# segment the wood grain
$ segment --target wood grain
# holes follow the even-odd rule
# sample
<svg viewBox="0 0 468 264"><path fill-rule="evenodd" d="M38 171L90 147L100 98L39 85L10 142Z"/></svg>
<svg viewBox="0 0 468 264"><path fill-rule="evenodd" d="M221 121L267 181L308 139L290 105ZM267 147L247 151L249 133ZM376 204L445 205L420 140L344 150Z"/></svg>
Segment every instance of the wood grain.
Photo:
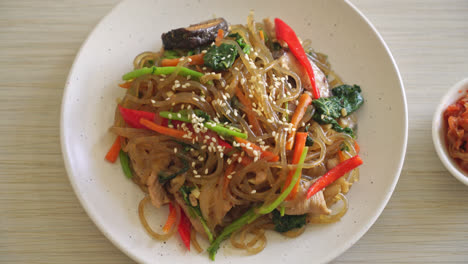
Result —
<svg viewBox="0 0 468 264"><path fill-rule="evenodd" d="M96 23L116 4L118 0L46 1L26 1L2 0L0 4L0 230L0 263L134 263L104 237L84 212L72 191L65 172L59 142L59 126L60 104L66 77L78 48ZM423 262L468 263L468 188L457 181L445 170L433 149L430 130L433 111L443 92L460 79L468 76L468 0L384 0L351 0L372 21L391 49L400 68L406 88L409 110L409 139L406 160L399 184L388 206L375 224L359 242L337 259L334 263L414 263Z"/></svg>

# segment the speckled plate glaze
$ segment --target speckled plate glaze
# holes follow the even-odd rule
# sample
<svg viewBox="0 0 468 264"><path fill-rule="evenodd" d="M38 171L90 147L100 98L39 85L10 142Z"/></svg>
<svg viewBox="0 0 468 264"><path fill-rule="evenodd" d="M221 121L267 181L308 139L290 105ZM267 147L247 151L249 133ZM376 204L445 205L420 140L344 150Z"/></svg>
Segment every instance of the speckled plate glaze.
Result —
<svg viewBox="0 0 468 264"><path fill-rule="evenodd" d="M348 195L350 207L348 212L337 224L309 226L305 233L296 239L288 239L269 231L267 249L256 255L248 256L224 243L217 256L215 263L323 263L332 260L350 247L371 227L386 205L399 178L405 154L407 138L407 109L403 85L396 65L389 50L375 29L365 17L348 2L339 0L295 0L287 2L276 0L239 0L232 2L209 0L178 0L170 1L148 0L134 1L128 0L120 3L98 24L83 45L75 60L67 81L63 98L61 121L61 142L65 163L71 184L87 213L107 238L130 257L141 263L209 263L206 252L199 254L185 250L177 235L165 243L151 239L142 228L137 215L137 205L143 195L137 186L125 178L119 164L110 164L104 161L105 154L115 137L107 131L112 124L117 99L125 94L117 85L123 74L131 70L133 58L142 51L161 49L160 34L166 31L217 16L221 16L231 23L245 23L249 10L254 9L257 22L265 17L279 17L292 26L302 39L310 38L316 50L328 54L334 70L348 83L361 85L366 100L358 115L359 119L358 135L365 164L361 168L361 181L355 184ZM163 217L164 210L159 213L155 211L151 217Z"/></svg>

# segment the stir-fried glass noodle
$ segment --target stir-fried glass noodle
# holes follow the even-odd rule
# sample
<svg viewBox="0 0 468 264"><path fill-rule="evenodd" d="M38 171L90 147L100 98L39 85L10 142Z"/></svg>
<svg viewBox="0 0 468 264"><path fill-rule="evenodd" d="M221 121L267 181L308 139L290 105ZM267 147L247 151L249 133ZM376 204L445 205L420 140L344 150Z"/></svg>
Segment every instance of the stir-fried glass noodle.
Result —
<svg viewBox="0 0 468 264"><path fill-rule="evenodd" d="M137 207L141 221L148 234L159 240L166 240L178 232L186 247L192 245L199 253L206 249L213 259L221 241L228 240L236 248L243 249L252 254L262 251L267 244L265 230L272 229L289 237L297 237L303 233L307 224L333 223L339 220L347 211L348 202L345 195L360 176L356 168L363 162L358 156L359 146L355 141L356 117L355 112L363 102L359 86L346 85L331 68L326 55L313 51L310 41L301 41L283 21L265 19L259 24L249 14L246 25L229 25L221 18L170 31L162 36L164 47L160 52L143 52L134 59L134 71L124 75L125 83L119 85L128 89L116 108L115 121L110 130L119 136L110 152L120 151L120 158L125 173L146 195ZM145 207L152 206L158 208L171 204L171 210L164 230L153 230L145 217ZM210 248L203 249L196 238L209 240Z"/></svg>

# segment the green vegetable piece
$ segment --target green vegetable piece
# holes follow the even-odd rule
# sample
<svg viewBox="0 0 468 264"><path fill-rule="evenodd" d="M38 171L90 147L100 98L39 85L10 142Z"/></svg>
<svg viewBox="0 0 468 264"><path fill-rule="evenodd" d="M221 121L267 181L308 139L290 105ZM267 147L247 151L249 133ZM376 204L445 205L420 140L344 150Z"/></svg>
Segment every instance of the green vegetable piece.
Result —
<svg viewBox="0 0 468 264"><path fill-rule="evenodd" d="M350 128L342 128L335 119L346 116L360 108L364 101L361 94L360 95L361 89L358 85L349 86L351 85L342 85L332 89L333 96L326 98L323 97L313 101L316 111L313 116L314 120L321 124L332 124L333 129L339 132L344 132L354 136L353 130Z"/></svg>
<svg viewBox="0 0 468 264"><path fill-rule="evenodd" d="M221 242L228 238L231 234L245 225L252 222L262 215L269 213L279 206L281 202L283 202L292 190L295 184L294 184L300 177L302 173L302 168L308 151L308 147L305 147L298 163L297 169L292 179L291 183L275 201L268 205L262 205L258 210L254 207L250 209L239 218L224 228L220 235L212 242L210 246L207 250L211 259L214 260L216 253L220 246Z"/></svg>
<svg viewBox="0 0 468 264"><path fill-rule="evenodd" d="M295 183L299 180L302 174L302 170L308 149L308 147L304 147L304 149L302 153L299 161L297 165L297 168L292 178L291 183L277 198L277 199L270 204L269 205L265 205L265 204L260 207L258 211L259 214L267 214L271 212L279 206L286 198L290 193L294 187Z"/></svg>
<svg viewBox="0 0 468 264"><path fill-rule="evenodd" d="M165 172L159 172L158 175L159 182L162 184L166 183L168 181L173 179L179 175L180 175L187 172L189 170L189 166L188 162L184 159L180 158L180 159L183 164L183 168L182 168L178 171L172 174L168 175L167 176Z"/></svg>
<svg viewBox="0 0 468 264"><path fill-rule="evenodd" d="M214 238L212 233L207 224L205 219L203 217L199 205L195 206L195 207L191 205L189 198L189 195L193 189L189 187L184 185L179 190L184 200L188 207L190 216L193 218L198 218L204 229L209 239L210 243L212 243Z"/></svg>
<svg viewBox="0 0 468 264"><path fill-rule="evenodd" d="M250 52L251 46L247 44L242 36L238 33L234 33L230 34L226 37L234 38L237 43L238 43L242 50L245 54L249 54Z"/></svg>
<svg viewBox="0 0 468 264"><path fill-rule="evenodd" d="M281 217L285 215L285 206L280 206L280 215Z"/></svg>
<svg viewBox="0 0 468 264"><path fill-rule="evenodd" d="M360 86L356 85L351 86L349 85L342 85L332 89L332 92L334 96L340 98L340 101L342 108L346 109L347 115L355 111L360 108L360 107L363 103L363 98L361 94L361 90Z"/></svg>
<svg viewBox="0 0 468 264"><path fill-rule="evenodd" d="M127 178L131 179L133 176L131 169L130 170L129 159L128 154L122 150L120 150L119 155L120 162L125 175Z"/></svg>
<svg viewBox="0 0 468 264"><path fill-rule="evenodd" d="M237 50L235 46L223 43L219 46L214 45L209 48L207 52L204 56L204 64L212 69L217 71L221 71L229 69L233 64L238 54Z"/></svg>
<svg viewBox="0 0 468 264"><path fill-rule="evenodd" d="M308 147L313 146L314 142L313 138L309 135L308 136L307 134L306 141L305 145L308 146Z"/></svg>
<svg viewBox="0 0 468 264"><path fill-rule="evenodd" d="M300 215L281 215L280 211L276 210L275 209L272 213L273 217L272 220L275 226L274 230L281 233L289 231L295 229L303 227L306 223L306 214Z"/></svg>
<svg viewBox="0 0 468 264"><path fill-rule="evenodd" d="M220 246L221 242L228 238L231 234L239 229L245 225L250 223L257 219L260 215L255 212L255 208L251 208L239 218L224 228L220 235L213 241L207 251L209 254L211 260L214 260L215 258L216 253Z"/></svg>
<svg viewBox="0 0 468 264"><path fill-rule="evenodd" d="M173 73L177 70L179 70L178 75L185 77L187 76L191 76L195 78L196 80L200 80L198 79L203 76L203 73L198 72L184 67L178 67L174 66L166 67L158 67L154 66L152 67L145 67L138 69L135 70L124 75L123 75L122 79L126 81L129 80L148 74L158 75L162 75L163 74L168 75Z"/></svg>
<svg viewBox="0 0 468 264"><path fill-rule="evenodd" d="M173 50L165 50L162 58L165 59L172 59L181 57L177 51Z"/></svg>
<svg viewBox="0 0 468 264"><path fill-rule="evenodd" d="M238 132L238 129L233 127L225 127L224 125L210 121L211 122L206 122L205 121L204 126L222 136L228 137L231 136L235 136L240 138L247 139L247 135L246 133Z"/></svg>
<svg viewBox="0 0 468 264"><path fill-rule="evenodd" d="M213 131L222 136L228 137L231 136L235 136L246 139L248 134L242 132L237 128L232 126L228 126L212 121L208 114L201 110L198 109L193 111L198 117L203 117L204 121L203 125L207 128ZM189 115L190 112L187 110L182 110L176 113L175 112L163 111L159 113L161 117L166 118L172 120L177 120L189 123L192 123L192 119Z"/></svg>

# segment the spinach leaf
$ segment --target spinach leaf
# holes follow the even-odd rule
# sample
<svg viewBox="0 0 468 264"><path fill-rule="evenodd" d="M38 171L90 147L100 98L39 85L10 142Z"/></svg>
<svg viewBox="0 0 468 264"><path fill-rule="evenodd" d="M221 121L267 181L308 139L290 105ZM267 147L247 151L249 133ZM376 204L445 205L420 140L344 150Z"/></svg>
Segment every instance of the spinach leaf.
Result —
<svg viewBox="0 0 468 264"><path fill-rule="evenodd" d="M219 46L214 45L210 47L204 57L204 64L214 70L218 71L222 71L230 68L233 64L238 55L238 52L235 46L233 45L223 43ZM228 35L227 37L232 38L237 42L242 49L244 53L249 54L251 47L245 41L241 36L241 35L237 33L233 33Z"/></svg>
<svg viewBox="0 0 468 264"><path fill-rule="evenodd" d="M344 132L354 136L353 130L350 128L342 128L335 119L346 116L360 108L364 101L362 95L360 94L361 88L357 85L349 86L351 85L342 85L332 89L333 96L326 98L320 98L313 101L316 111L313 116L314 120L321 124L332 124L333 129L338 132Z"/></svg>
<svg viewBox="0 0 468 264"><path fill-rule="evenodd" d="M278 210L274 210L272 213L273 217L273 222L275 226L274 230L281 233L289 231L293 229L295 229L300 228L306 224L306 214L302 215L287 215L281 216L280 212Z"/></svg>
<svg viewBox="0 0 468 264"><path fill-rule="evenodd" d="M239 45L242 49L244 53L249 54L251 49L250 45L247 44L239 33L232 33L227 36L228 37L235 38L235 40Z"/></svg>
<svg viewBox="0 0 468 264"><path fill-rule="evenodd" d="M309 147L312 146L313 146L314 142L313 138L308 134L306 138L306 142L305 145ZM305 132L308 132L310 127L310 124L308 124L305 128Z"/></svg>
<svg viewBox="0 0 468 264"><path fill-rule="evenodd" d="M342 108L346 109L346 113L349 114L357 110L363 103L363 98L361 94L361 88L357 85L349 86L351 85L342 85L332 89L332 92L335 97L340 98L340 103L342 107Z"/></svg>
<svg viewBox="0 0 468 264"><path fill-rule="evenodd" d="M214 70L220 71L228 69L232 66L238 54L237 49L232 45L226 44L224 43L219 46L214 45L210 47L204 57L204 64Z"/></svg>

